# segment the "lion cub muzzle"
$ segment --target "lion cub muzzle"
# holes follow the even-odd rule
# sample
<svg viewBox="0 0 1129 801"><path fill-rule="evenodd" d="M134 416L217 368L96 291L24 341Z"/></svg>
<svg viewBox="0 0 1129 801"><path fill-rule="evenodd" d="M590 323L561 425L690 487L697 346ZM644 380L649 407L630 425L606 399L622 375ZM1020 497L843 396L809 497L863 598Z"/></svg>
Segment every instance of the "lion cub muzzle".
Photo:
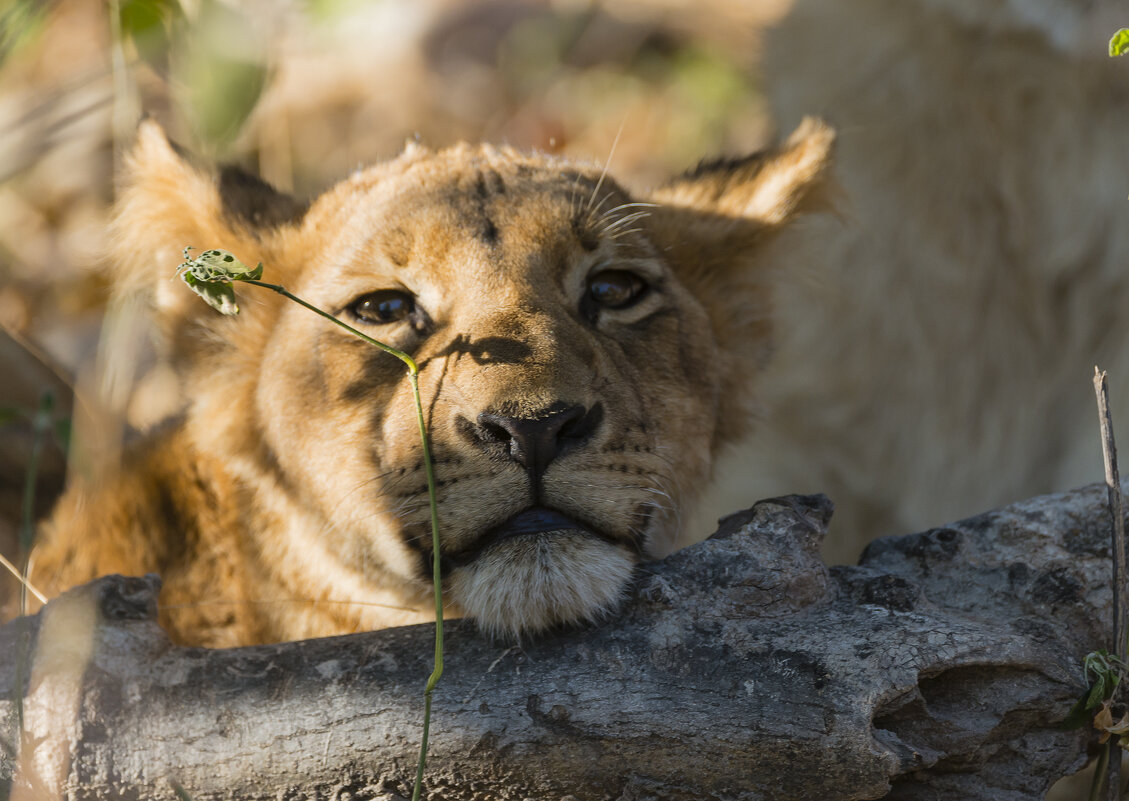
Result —
<svg viewBox="0 0 1129 801"><path fill-rule="evenodd" d="M515 463L528 473L529 505L481 534L473 542L443 556L443 572L462 607L492 634L512 637L556 623L586 620L615 605L642 548L635 538L625 539L552 506L545 499L544 478L551 465L561 456L591 448L606 416L602 402L587 406L559 401L540 411L524 415L487 411L477 414L475 424L463 417L458 427L470 444L501 464Z"/></svg>
<svg viewBox="0 0 1129 801"><path fill-rule="evenodd" d="M477 426L471 431L484 449L502 449L512 459L527 469L534 480L539 481L549 464L564 451L583 446L600 425L603 418L603 405L597 402L590 410L582 406L559 403L538 415L530 417L517 417L489 412L478 414Z"/></svg>

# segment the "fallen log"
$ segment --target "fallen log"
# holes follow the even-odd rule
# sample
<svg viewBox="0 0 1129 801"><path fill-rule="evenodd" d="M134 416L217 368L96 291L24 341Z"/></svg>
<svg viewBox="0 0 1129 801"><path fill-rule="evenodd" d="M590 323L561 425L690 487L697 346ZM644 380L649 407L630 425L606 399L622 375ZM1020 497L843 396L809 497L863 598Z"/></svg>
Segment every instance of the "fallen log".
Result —
<svg viewBox="0 0 1129 801"><path fill-rule="evenodd" d="M665 799L952 799L962 801L1041 798L1052 782L1083 765L1089 734L1060 727L1073 701L1083 692L1081 657L1109 643L1110 610L1108 512L1104 485L1035 499L924 533L875 541L856 566L827 568L817 554L833 508L822 495L770 499L725 520L713 538L643 568L630 597L615 618L588 629L563 631L517 645L490 642L461 620L449 625L445 675L436 692L426 799ZM0 628L0 774L14 798L175 799L180 787L193 799L401 799L410 795L422 718L422 688L430 669L433 629L428 625L227 651L172 646L155 621L157 578L106 577L56 599L36 616Z"/></svg>

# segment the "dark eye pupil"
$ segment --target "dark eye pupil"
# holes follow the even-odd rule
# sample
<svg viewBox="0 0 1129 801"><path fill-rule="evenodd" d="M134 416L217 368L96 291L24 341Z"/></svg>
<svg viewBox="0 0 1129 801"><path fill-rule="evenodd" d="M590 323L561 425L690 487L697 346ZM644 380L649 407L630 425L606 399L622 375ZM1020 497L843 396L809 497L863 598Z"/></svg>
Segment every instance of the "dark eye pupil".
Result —
<svg viewBox="0 0 1129 801"><path fill-rule="evenodd" d="M599 273L589 279L588 288L589 295L593 301L602 307L616 309L623 308L630 305L641 297L645 286L642 280L635 274L618 270L607 270Z"/></svg>
<svg viewBox="0 0 1129 801"><path fill-rule="evenodd" d="M396 290L386 290L367 295L354 302L350 308L355 316L362 321L377 324L388 324L401 321L410 315L414 308L414 302L410 295Z"/></svg>

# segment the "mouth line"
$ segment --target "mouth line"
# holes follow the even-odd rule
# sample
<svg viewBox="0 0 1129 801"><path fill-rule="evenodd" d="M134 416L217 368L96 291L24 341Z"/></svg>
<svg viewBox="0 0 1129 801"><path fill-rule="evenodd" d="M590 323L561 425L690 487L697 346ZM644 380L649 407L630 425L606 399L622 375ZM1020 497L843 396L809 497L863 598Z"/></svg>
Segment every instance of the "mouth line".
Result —
<svg viewBox="0 0 1129 801"><path fill-rule="evenodd" d="M467 548L442 556L443 573L447 573L453 569L471 564L488 550L505 541L521 537L560 531L565 531L586 535L616 545L628 545L607 534L588 526L552 508L541 506L530 506L500 524L488 530Z"/></svg>

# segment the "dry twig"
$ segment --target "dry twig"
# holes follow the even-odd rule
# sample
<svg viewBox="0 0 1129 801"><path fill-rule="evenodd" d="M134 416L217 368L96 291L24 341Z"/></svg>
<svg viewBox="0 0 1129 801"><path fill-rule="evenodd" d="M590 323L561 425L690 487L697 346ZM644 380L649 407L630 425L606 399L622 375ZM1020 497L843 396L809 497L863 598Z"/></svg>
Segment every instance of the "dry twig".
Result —
<svg viewBox="0 0 1129 801"><path fill-rule="evenodd" d="M1126 657L1126 595L1122 583L1126 574L1125 531L1117 456L1108 401L1108 390L1105 372L1095 366L1094 385L1098 407L1109 507L1112 520L1113 586L1113 613L1114 655L1123 661ZM1108 798L1112 801L1118 801L1120 785L1120 757L1118 751L1118 737L1112 737L1109 742L1108 783Z"/></svg>

